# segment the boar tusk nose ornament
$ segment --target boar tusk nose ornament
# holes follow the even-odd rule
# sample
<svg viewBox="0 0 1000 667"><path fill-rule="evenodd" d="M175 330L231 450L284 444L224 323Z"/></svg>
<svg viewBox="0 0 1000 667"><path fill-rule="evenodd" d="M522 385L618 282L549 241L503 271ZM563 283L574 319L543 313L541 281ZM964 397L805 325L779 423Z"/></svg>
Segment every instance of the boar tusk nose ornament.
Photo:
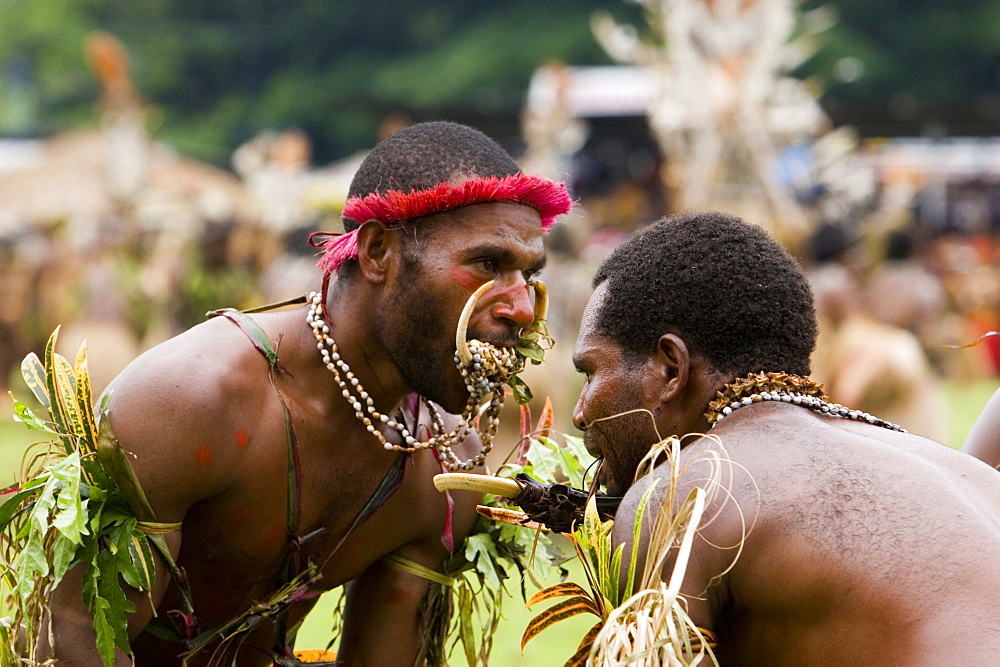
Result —
<svg viewBox="0 0 1000 667"><path fill-rule="evenodd" d="M498 347L476 339L467 340L468 326L478 300L494 285L494 281L489 281L480 286L470 297L464 307L459 319L456 331L456 347L455 362L464 379L471 396L484 396L502 384L509 384L518 403L524 403L531 399L530 389L516 376L524 370L526 359L531 359L532 363L542 363L544 352L552 343L548 333L545 319L548 306L548 290L542 281L534 280L529 283L535 290L534 316L532 324L523 330L517 346L513 348Z"/></svg>

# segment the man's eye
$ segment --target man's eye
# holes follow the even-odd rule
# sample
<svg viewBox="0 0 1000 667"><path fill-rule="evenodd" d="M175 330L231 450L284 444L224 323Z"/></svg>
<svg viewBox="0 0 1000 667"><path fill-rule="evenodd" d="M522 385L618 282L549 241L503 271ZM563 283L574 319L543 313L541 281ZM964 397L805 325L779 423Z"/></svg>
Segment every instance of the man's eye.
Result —
<svg viewBox="0 0 1000 667"><path fill-rule="evenodd" d="M494 273L498 268L498 264L496 260L490 259L480 259L475 262L477 266L478 266L486 272L490 273Z"/></svg>

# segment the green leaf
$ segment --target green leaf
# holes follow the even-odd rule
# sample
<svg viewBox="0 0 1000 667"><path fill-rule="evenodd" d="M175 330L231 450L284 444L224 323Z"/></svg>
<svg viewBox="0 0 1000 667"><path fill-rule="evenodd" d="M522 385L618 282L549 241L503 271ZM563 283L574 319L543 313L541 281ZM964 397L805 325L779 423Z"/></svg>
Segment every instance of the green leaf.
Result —
<svg viewBox="0 0 1000 667"><path fill-rule="evenodd" d="M77 380L73 368L63 356L53 353L51 357L51 365L48 369L50 374L55 377L55 389L57 393L64 426L67 432L75 436L71 441L75 446L77 441L83 438L86 433L86 427L77 397Z"/></svg>
<svg viewBox="0 0 1000 667"><path fill-rule="evenodd" d="M51 561L52 573L52 586L55 587L60 582L67 571L74 563L75 557L80 546L61 534L57 533L53 542Z"/></svg>
<svg viewBox="0 0 1000 667"><path fill-rule="evenodd" d="M22 377L24 378L25 382L36 398L46 409L50 409L50 402L46 385L46 378L45 367L34 352L30 352L24 359L21 364Z"/></svg>
<svg viewBox="0 0 1000 667"><path fill-rule="evenodd" d="M118 559L112 554L105 550L100 550L97 555L96 563L100 573L100 578L98 582L98 590L99 598L108 602L108 607L105 619L111 629L114 645L126 652L130 652L128 640L126 614L135 612L135 607L125 596L119 582Z"/></svg>
<svg viewBox="0 0 1000 667"><path fill-rule="evenodd" d="M562 469L572 487L583 488L587 470L594 461L594 457L587 451L582 438L566 435L563 438L565 445L558 450Z"/></svg>
<svg viewBox="0 0 1000 667"><path fill-rule="evenodd" d="M80 462L78 454L74 453L49 467L52 477L60 483L60 487L56 500L56 512L53 517L52 524L58 531L75 544L81 544L81 536L88 533L86 524L88 500L81 500L80 487Z"/></svg>
<svg viewBox="0 0 1000 667"><path fill-rule="evenodd" d="M108 617L110 608L110 604L101 597L95 596L90 610L93 615L93 625L96 635L96 647L105 667L113 667L115 660L115 634Z"/></svg>
<svg viewBox="0 0 1000 667"><path fill-rule="evenodd" d="M59 482L55 477L50 475L43 486L39 495L29 515L29 529L43 535L48 531L50 515L56 503L55 493Z"/></svg>
<svg viewBox="0 0 1000 667"><path fill-rule="evenodd" d="M559 468L560 462L557 452L558 447L555 442L547 438L540 438L533 441L529 447L527 457L532 464L532 472L538 479L555 479L557 470Z"/></svg>
<svg viewBox="0 0 1000 667"><path fill-rule="evenodd" d="M524 357L528 358L537 363L541 363L544 359L545 351L537 345L523 345L516 348Z"/></svg>
<svg viewBox="0 0 1000 667"><path fill-rule="evenodd" d="M520 377L515 375L511 377L508 383L511 389L513 397L518 404L527 404L533 397L529 387Z"/></svg>
<svg viewBox="0 0 1000 667"><path fill-rule="evenodd" d="M553 624L583 613L590 613L600 616L591 599L586 596L572 596L554 604L531 619L522 636L521 643L522 650L529 641Z"/></svg>
<svg viewBox="0 0 1000 667"><path fill-rule="evenodd" d="M467 560L474 564L475 570L484 580L484 582L491 590L496 591L500 590L502 586L495 559L496 551L490 538L482 533L468 537L465 546L465 555Z"/></svg>
<svg viewBox="0 0 1000 667"><path fill-rule="evenodd" d="M48 406L54 422L57 426L60 433L66 433L67 428L63 404L64 396L55 370L56 366L55 357L55 347L60 329L58 326L49 337L45 350L45 387L50 400ZM68 436L62 436L63 445L67 454L74 451L74 443L72 438Z"/></svg>
<svg viewBox="0 0 1000 667"><path fill-rule="evenodd" d="M102 413L99 428L97 444L97 456L103 468L113 480L130 507L132 512L142 521L157 521L155 513L152 509L145 495L126 454L111 431L110 422L106 413Z"/></svg>
<svg viewBox="0 0 1000 667"><path fill-rule="evenodd" d="M37 430L56 435L58 435L47 422L39 418L23 403L16 401L14 403L14 413L13 417L14 421L20 422L30 429Z"/></svg>
<svg viewBox="0 0 1000 667"><path fill-rule="evenodd" d="M471 596L471 592L468 587L464 587L460 590L459 597L459 624L464 652L469 667L475 667L476 661L475 638L476 635L472 626L474 600Z"/></svg>
<svg viewBox="0 0 1000 667"><path fill-rule="evenodd" d="M128 557L131 564L131 568L135 575L134 582L126 579L127 583L138 590L151 591L155 578L155 561L146 534L138 530L134 530L130 536L128 547Z"/></svg>
<svg viewBox="0 0 1000 667"><path fill-rule="evenodd" d="M78 408L80 413L81 429L80 434L86 446L84 451L91 452L96 451L97 435L97 430L95 417L92 404L93 400L86 355L86 347L85 343L80 346L75 362L74 371L76 378L76 392Z"/></svg>
<svg viewBox="0 0 1000 667"><path fill-rule="evenodd" d="M18 595L23 599L30 595L34 587L34 580L35 576L45 577L49 570L41 535L35 531L30 531L23 547L13 565L13 569L17 573L18 581L14 591Z"/></svg>
<svg viewBox="0 0 1000 667"><path fill-rule="evenodd" d="M578 583L567 581L551 585L533 594L530 599L526 602L525 607L529 608L541 602L551 599L559 597L575 596L586 595L586 591Z"/></svg>
<svg viewBox="0 0 1000 667"><path fill-rule="evenodd" d="M123 578L130 586L139 590L146 590L140 579L140 575L132 559L133 547L131 542L136 529L137 520L133 519L113 529L111 535L114 545L113 552L116 556L118 569Z"/></svg>
<svg viewBox="0 0 1000 667"><path fill-rule="evenodd" d="M5 529L15 513L21 509L24 500L33 495L39 493L40 489L48 478L47 474L21 486L20 490L9 496L0 507L0 530Z"/></svg>

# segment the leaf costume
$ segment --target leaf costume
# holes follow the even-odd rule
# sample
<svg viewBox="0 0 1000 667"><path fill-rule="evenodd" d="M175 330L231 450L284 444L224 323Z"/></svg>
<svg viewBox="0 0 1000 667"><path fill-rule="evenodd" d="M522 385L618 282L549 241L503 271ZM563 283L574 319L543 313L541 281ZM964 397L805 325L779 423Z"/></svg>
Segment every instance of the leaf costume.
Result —
<svg viewBox="0 0 1000 667"><path fill-rule="evenodd" d="M13 617L3 620L0 630L0 663L13 665L17 652L33 656L42 632L47 632L46 616L50 595L70 568L84 566L83 598L92 615L98 650L106 666L112 665L116 648L129 653L126 614L135 610L119 586L119 577L138 591L151 590L155 565L151 550L158 549L170 569L175 567L161 534L179 529L179 525L158 523L131 472L130 465L111 433L105 416L98 422L93 411L85 348L81 347L73 365L53 351L59 334L57 328L46 345L44 365L33 352L22 361L22 374L38 402L49 412L50 419L39 418L25 403L15 401L15 418L30 428L47 434L53 438L38 444L17 485L5 489L0 511L0 530L4 538L0 561L0 574L8 591Z"/></svg>

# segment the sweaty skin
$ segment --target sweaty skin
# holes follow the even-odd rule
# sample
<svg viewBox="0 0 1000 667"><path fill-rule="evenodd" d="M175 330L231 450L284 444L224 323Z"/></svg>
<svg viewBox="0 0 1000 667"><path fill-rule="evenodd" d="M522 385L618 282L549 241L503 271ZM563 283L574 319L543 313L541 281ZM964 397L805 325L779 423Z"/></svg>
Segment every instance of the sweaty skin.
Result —
<svg viewBox="0 0 1000 667"><path fill-rule="evenodd" d="M678 498L684 499L695 485L718 490L707 509L681 589L694 623L718 635L717 655L722 665L993 665L1000 650L1000 473L972 457L916 435L886 430L869 424L823 416L796 405L778 402L755 403L732 413L710 431L712 439L696 435L709 431L704 408L727 379L675 334L662 334L655 353L630 364L619 346L595 332L595 311L607 290L602 283L588 304L573 359L587 378L573 417L592 453L604 457L609 493L627 491L614 521L613 544L625 544L625 563L632 549L635 516L643 494L655 481L661 493L671 481L667 464L633 484L637 464L649 447L662 437L687 434L681 456ZM638 547L640 572L650 537L645 522ZM673 569L670 561L661 578L667 581ZM636 407L644 412L613 417ZM719 465L710 464L710 453L718 454Z"/></svg>
<svg viewBox="0 0 1000 667"><path fill-rule="evenodd" d="M813 665L884 664L888 665L993 664L1000 647L1000 614L996 594L1000 587L1000 480L996 473L972 458L921 437L817 415L798 406L768 403L737 412L711 431L723 444L705 439L685 447L682 466L710 451L722 452L734 465L724 488L733 495L727 502L718 496L705 513L715 519L701 531L683 586L694 622L718 635L717 655L723 665ZM630 541L636 502L651 481L668 484L663 466L629 490L613 532L616 542ZM711 472L704 458L687 468L680 497ZM749 529L744 539L742 514Z"/></svg>
<svg viewBox="0 0 1000 667"><path fill-rule="evenodd" d="M198 618L206 629L229 620L271 595L288 546L286 505L288 472L285 420L276 389L288 406L298 441L302 498L298 536L313 536L300 546L301 562L316 562L323 576L311 588L316 594L350 582L338 654L348 665L413 665L423 634L418 608L429 583L386 565L380 559L393 553L435 570L449 555L442 541L449 520L458 547L475 519L476 494L456 492L450 518L446 497L435 490L431 479L442 469L429 449L406 456L402 485L382 507L343 540L352 522L399 454L384 450L358 419L320 357L303 308L251 316L275 344L284 372L268 377L268 364L236 325L222 317L210 320L143 354L110 385L110 425L127 452L159 521L182 522L182 530L165 536L173 556L188 576ZM456 267L478 278L477 286L493 279L498 284L479 300L469 332L498 344L511 344L534 316L527 281L544 261L539 214L529 206L489 203L466 206L427 226L428 241L417 270L405 269L399 235L377 221L366 221L359 233L359 267L349 286L334 281L326 298L331 328L340 350L381 411L391 414L413 389L393 359L404 356L396 345L413 327L411 316L419 308L433 313L441 328L420 339L421 355L407 359L417 373L429 378L438 404L463 407L467 394L453 360L455 323L472 290L449 276ZM53 596L55 644L60 665L97 665L91 619L80 603L80 572L73 572ZM137 610L128 625L137 665L179 665L180 647L143 632L155 609L162 620L181 603L161 563L151 598L132 593ZM270 665L274 628L266 619L249 635L236 663L242 666ZM293 629L316 603L314 597L292 603L286 620ZM477 453L480 444L473 437L455 449L465 459ZM409 289L423 298L408 302L399 295ZM211 649L189 664L206 665ZM389 442L399 442L397 432L384 429ZM419 413L425 429L431 425L425 408Z"/></svg>

